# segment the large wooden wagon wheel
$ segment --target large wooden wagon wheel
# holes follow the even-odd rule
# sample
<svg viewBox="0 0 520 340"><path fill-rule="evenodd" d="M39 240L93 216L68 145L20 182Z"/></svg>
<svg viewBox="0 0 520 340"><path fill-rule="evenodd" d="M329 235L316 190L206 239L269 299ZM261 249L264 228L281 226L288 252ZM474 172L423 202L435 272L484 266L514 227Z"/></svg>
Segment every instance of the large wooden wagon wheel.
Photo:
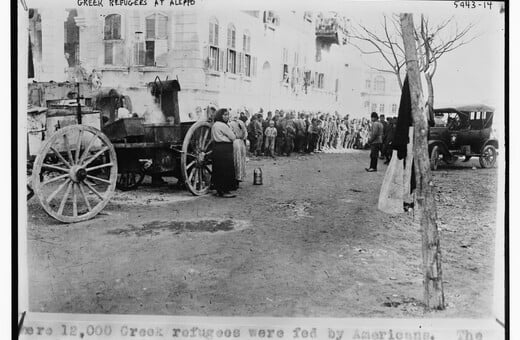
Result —
<svg viewBox="0 0 520 340"><path fill-rule="evenodd" d="M107 204L114 192L117 176L117 162L114 147L103 133L93 127L81 125L72 125L59 130L50 137L43 145L35 161L32 176L33 189L45 211L51 216L62 222L72 223L90 219L99 213Z"/></svg>
<svg viewBox="0 0 520 340"><path fill-rule="evenodd" d="M183 142L181 158L181 167L183 179L191 193L198 196L206 194L210 187L212 170L211 153L212 151L211 146L212 142L211 133L211 124L207 122L198 122L191 126L186 135Z"/></svg>

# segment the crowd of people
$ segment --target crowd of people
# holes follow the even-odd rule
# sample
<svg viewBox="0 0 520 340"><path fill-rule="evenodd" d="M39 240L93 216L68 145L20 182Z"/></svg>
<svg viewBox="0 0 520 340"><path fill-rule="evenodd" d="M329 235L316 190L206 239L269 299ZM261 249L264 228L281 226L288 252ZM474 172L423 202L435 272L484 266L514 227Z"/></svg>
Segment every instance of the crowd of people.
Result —
<svg viewBox="0 0 520 340"><path fill-rule="evenodd" d="M293 153L311 153L345 149L365 149L369 147L370 130L373 123L368 118L351 119L348 114L342 117L337 113L307 113L291 111L275 110L274 114L270 110L265 116L261 108L259 113L254 114L249 118L243 111L238 118L247 124L250 155L258 156L289 156ZM385 129L386 140L391 141L391 130L395 123L393 118L385 119L384 115L380 115Z"/></svg>
<svg viewBox="0 0 520 340"><path fill-rule="evenodd" d="M215 113L212 134L215 145L213 159L213 167L212 186L220 197L235 197L230 193L239 187L239 183L245 179L245 163L248 155L258 157L265 156L270 157L289 156L294 153L305 153L309 154L346 149L364 149L371 148L371 158L378 157L388 164L391 157L391 143L397 122L397 117L387 117L373 112L371 118L351 119L348 114L342 117L337 113L309 113L279 110L268 111L266 116L261 108L258 113L250 115L245 111L239 112L235 110L220 109ZM370 171L376 171L378 166L371 161Z"/></svg>

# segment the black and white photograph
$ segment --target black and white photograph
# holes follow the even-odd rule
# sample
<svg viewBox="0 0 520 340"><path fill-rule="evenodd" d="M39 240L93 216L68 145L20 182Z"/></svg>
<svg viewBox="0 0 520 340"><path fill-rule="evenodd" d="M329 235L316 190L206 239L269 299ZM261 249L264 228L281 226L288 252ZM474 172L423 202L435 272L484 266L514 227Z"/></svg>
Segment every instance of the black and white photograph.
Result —
<svg viewBox="0 0 520 340"><path fill-rule="evenodd" d="M231 325L235 318L254 318L373 319L453 320L492 322L498 330L491 338L482 333L453 335L450 339L500 339L504 338L505 226L506 103L505 98L505 2L495 1L351 1L226 2L219 0L20 0L18 4L18 111L20 225L19 231L19 298L25 312L41 315L145 316L228 317ZM76 332L65 326L37 335L37 327L25 325L20 334L28 339L74 338ZM119 327L110 334L93 327L80 334L91 338L162 337L161 333L131 334ZM285 335L290 339L335 338L303 324ZM394 339L392 333L354 332L344 339ZM190 334L169 329L164 337L214 339L204 332ZM445 339L440 335L421 333L417 329L401 339ZM250 334L229 334L233 338L255 338Z"/></svg>

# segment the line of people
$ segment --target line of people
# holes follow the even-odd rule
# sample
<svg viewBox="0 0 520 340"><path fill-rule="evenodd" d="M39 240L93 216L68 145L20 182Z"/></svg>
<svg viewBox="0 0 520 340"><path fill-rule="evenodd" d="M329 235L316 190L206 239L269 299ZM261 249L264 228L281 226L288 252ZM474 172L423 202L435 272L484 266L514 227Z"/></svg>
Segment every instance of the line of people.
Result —
<svg viewBox="0 0 520 340"><path fill-rule="evenodd" d="M369 148L370 131L372 124L368 119L350 119L349 114L341 118L339 114L321 113L297 113L293 111L285 112L281 110L269 111L265 118L261 108L259 113L252 115L249 120L246 114L242 112L239 117L247 125L250 154L257 156L290 156L292 152L301 153L310 153L341 149L365 149ZM386 120L382 114L380 120L384 123L385 133L383 146L380 150L382 157L386 157L386 145L391 139L391 130L395 123L393 117Z"/></svg>
<svg viewBox="0 0 520 340"><path fill-rule="evenodd" d="M249 120L245 113L225 109L221 109L215 112L211 134L214 142L213 151L213 170L211 187L217 191L219 197L236 197L230 192L238 189L239 183L245 179L245 169L247 149L246 140L250 142L249 151L254 155L259 156L264 155L273 157L283 155L290 156L292 152L307 153L321 152L328 149L351 148L371 148L371 164L367 171L377 171L377 156L386 159L386 164L390 161L391 153L391 147L397 119L392 117L385 120L385 116L372 112L370 122L365 119L358 120L354 119L350 120L348 115L342 118L337 114L307 114L290 112L286 113L282 110L275 110L274 116L270 111L264 120L262 109Z"/></svg>

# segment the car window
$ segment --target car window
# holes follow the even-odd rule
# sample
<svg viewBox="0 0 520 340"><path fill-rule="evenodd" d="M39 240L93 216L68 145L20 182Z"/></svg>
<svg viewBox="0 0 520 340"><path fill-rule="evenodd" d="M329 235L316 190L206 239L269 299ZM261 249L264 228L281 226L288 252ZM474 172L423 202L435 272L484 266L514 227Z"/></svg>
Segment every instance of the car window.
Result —
<svg viewBox="0 0 520 340"><path fill-rule="evenodd" d="M435 126L438 127L446 127L447 125L448 117L448 113L440 112L435 112L435 118L434 116Z"/></svg>

